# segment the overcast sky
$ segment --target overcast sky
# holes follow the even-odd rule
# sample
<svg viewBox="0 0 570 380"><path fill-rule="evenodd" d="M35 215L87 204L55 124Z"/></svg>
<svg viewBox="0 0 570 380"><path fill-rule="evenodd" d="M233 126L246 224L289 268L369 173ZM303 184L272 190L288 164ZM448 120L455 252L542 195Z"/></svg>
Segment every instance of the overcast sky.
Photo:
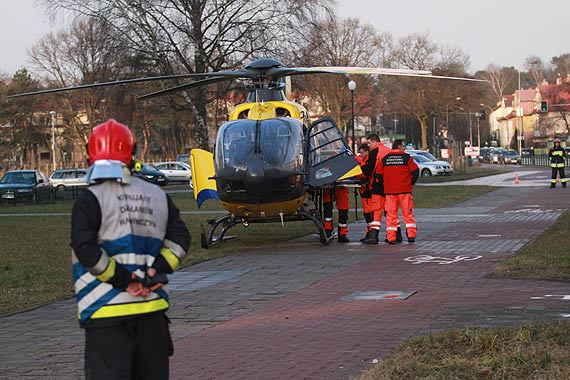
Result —
<svg viewBox="0 0 570 380"><path fill-rule="evenodd" d="M338 12L341 17L355 17L366 23L371 23L379 32L390 32L395 38L414 33L428 33L433 42L458 47L470 56L471 72L483 69L490 63L522 69L525 59L532 54L538 56L547 63L552 57L570 52L570 0L480 0L476 1L444 0L337 0L339 4ZM27 52L50 28L57 29L62 27L52 24L42 15L43 9L33 7L33 0L0 0L2 4L0 18L0 71L11 75L16 70L29 64Z"/></svg>

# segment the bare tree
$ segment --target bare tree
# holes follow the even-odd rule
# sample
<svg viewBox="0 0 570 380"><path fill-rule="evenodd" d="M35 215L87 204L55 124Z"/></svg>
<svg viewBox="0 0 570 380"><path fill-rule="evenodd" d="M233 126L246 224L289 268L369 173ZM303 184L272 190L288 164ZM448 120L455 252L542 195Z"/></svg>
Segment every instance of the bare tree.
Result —
<svg viewBox="0 0 570 380"><path fill-rule="evenodd" d="M306 42L306 47L302 50L296 64L307 66L354 66L377 67L388 66L391 38L390 34L380 34L370 25L360 23L357 19L329 17L314 28L308 36ZM313 109L320 108L324 113L331 114L341 127L349 124L351 107L349 92L347 85L349 80L345 77L337 75L320 75L304 76L296 81L298 87L306 91L315 102L311 105ZM364 110L380 100L374 87L375 81L372 76L354 75L350 78L357 83L357 90L356 113L362 115Z"/></svg>
<svg viewBox="0 0 570 380"><path fill-rule="evenodd" d="M330 10L333 0L153 0L43 0L46 8L71 11L75 14L104 20L127 38L130 46L153 64L157 74L202 73L240 67L253 58L269 54L283 56L292 51L298 41L313 23L315 16ZM192 135L197 145L208 149L208 131L206 125L206 110L207 94L206 89L200 88L170 98L171 105L180 110L190 110L194 118Z"/></svg>
<svg viewBox="0 0 570 380"><path fill-rule="evenodd" d="M496 103L501 101L504 95L509 92L509 88L513 89L513 91L516 87L517 72L513 68L509 68L501 67L494 65L489 65L486 70L483 74L483 78L487 80L491 88L494 95L494 102Z"/></svg>
<svg viewBox="0 0 570 380"><path fill-rule="evenodd" d="M461 88L461 84L437 79L419 78L386 78L388 94L388 99L393 103L393 107L399 109L401 113L405 113L412 116L419 122L421 129L421 139L422 147L426 148L430 145L427 138L428 122L445 108L446 100L456 96L451 88L455 86ZM419 70L430 70L439 75L460 75L465 76L469 60L466 55L457 48L440 47L432 41L427 34L414 34L402 37L394 47L392 55L396 65L405 68Z"/></svg>

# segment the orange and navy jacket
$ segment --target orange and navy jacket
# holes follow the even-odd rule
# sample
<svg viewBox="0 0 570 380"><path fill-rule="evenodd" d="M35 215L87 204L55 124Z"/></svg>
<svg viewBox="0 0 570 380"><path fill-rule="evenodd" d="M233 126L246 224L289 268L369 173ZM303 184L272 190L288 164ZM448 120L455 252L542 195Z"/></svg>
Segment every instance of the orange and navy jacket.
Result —
<svg viewBox="0 0 570 380"><path fill-rule="evenodd" d="M398 149L390 151L382 160L379 169L379 174L382 176L384 191L386 195L390 195L410 193L412 192L412 187L418 179L419 173L419 168L418 166L410 155Z"/></svg>
<svg viewBox="0 0 570 380"><path fill-rule="evenodd" d="M380 141L374 148L370 150L366 164L362 168L363 173L365 174L368 179L369 184L372 194L380 195L384 196L384 191L381 180L379 172L382 160L390 151L390 149L384 145Z"/></svg>

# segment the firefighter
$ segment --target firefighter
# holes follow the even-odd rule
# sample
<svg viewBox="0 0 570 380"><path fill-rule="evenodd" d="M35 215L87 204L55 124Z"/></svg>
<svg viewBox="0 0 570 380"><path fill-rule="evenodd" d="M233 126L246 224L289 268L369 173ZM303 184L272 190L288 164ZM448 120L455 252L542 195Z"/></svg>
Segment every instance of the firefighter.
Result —
<svg viewBox="0 0 570 380"><path fill-rule="evenodd" d="M412 211L413 207L412 187L419 177L419 168L411 156L404 152L405 145L402 140L396 139L393 144L392 149L382 160L378 172L383 181L384 191L386 198L385 205L386 211L387 239L389 244L395 244L397 239L397 232L399 223L398 208L402 208L402 214L406 229L407 238L409 243L414 243L417 235L417 228L415 219Z"/></svg>
<svg viewBox="0 0 570 380"><path fill-rule="evenodd" d="M341 243L345 243L349 242L348 236L348 222L349 200L349 188L337 185L333 188L327 188L323 190L323 207L324 227L327 237L331 237L333 230L333 202L336 202L338 214L338 222L337 241Z"/></svg>
<svg viewBox="0 0 570 380"><path fill-rule="evenodd" d="M95 127L88 141L89 171L87 175L89 186L79 197L73 207L71 233L73 279L77 302L80 327L85 330L85 379L169 379L169 357L174 352L165 311L169 308L168 293L162 288L167 281L166 275L176 270L190 245L191 237L178 209L167 194L157 186L131 175L135 145L134 137L128 127L111 119Z"/></svg>
<svg viewBox="0 0 570 380"><path fill-rule="evenodd" d="M362 171L366 176L370 185L371 191L371 203L373 211L373 220L371 223L370 228L365 237L360 241L365 244L378 244L378 239L384 208L385 199L383 185L381 179L378 174L378 169L382 160L391 150L383 144L377 134L370 134L368 140L370 151L366 164L362 167Z"/></svg>
<svg viewBox="0 0 570 380"><path fill-rule="evenodd" d="M561 183L564 189L566 186L566 182L564 166L565 167L566 154L565 150L560 144L560 137L554 137L554 146L549 150L548 155L550 159L551 164L550 164L552 171L550 188L555 188L557 179L557 174L559 174Z"/></svg>

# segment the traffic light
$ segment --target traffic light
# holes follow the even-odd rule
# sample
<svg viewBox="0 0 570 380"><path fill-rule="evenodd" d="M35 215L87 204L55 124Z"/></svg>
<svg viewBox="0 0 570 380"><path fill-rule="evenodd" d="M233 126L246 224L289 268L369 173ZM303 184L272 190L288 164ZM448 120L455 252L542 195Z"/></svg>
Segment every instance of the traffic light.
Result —
<svg viewBox="0 0 570 380"><path fill-rule="evenodd" d="M479 113L479 118L480 120L484 120L486 119L486 115L485 110L480 110Z"/></svg>
<svg viewBox="0 0 570 380"><path fill-rule="evenodd" d="M541 103L541 107L540 105L541 112L548 112L548 104L546 100L542 100Z"/></svg>

